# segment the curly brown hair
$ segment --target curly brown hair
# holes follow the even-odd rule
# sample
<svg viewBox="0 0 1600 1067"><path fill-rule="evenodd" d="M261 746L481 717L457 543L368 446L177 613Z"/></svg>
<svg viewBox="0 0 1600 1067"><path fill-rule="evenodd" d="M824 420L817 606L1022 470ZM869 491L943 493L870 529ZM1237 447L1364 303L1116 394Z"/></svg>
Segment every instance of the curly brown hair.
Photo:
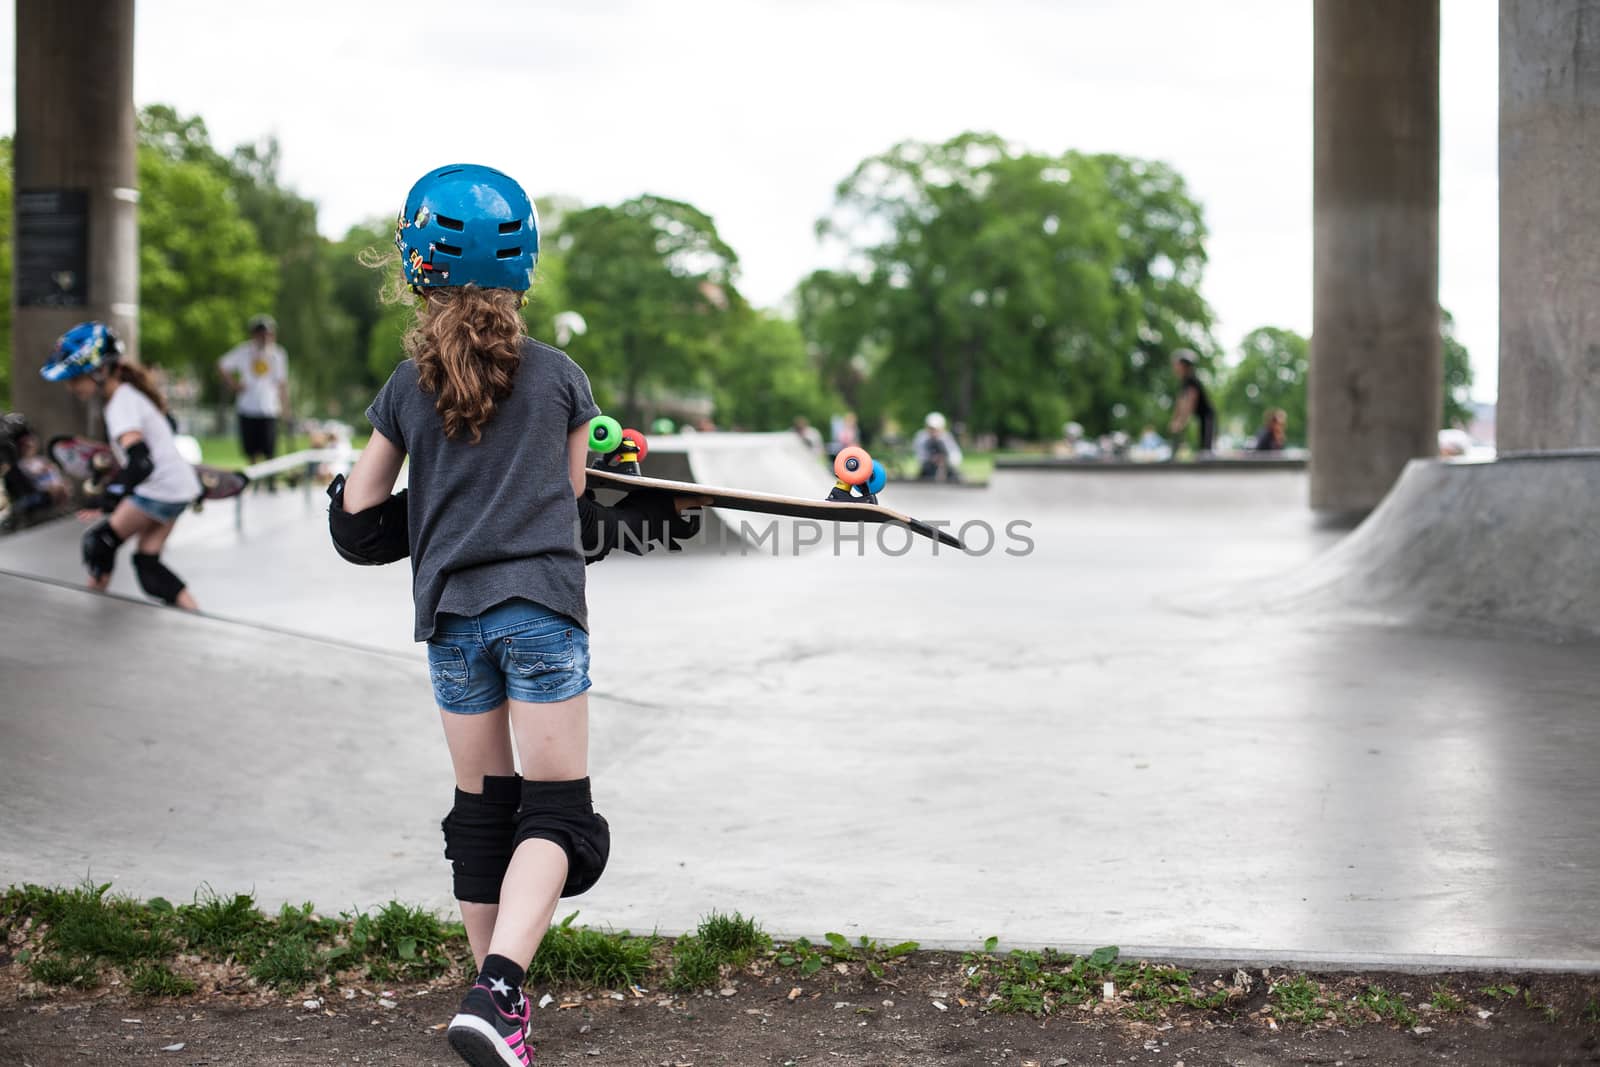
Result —
<svg viewBox="0 0 1600 1067"><path fill-rule="evenodd" d="M124 360L120 360L114 364L108 377L118 382L129 384L143 394L165 415L168 411L167 402L147 369L140 365Z"/></svg>
<svg viewBox="0 0 1600 1067"><path fill-rule="evenodd" d="M420 389L435 396L435 407L443 420L446 437L480 442L483 428L493 417L498 403L510 395L521 357L520 346L524 331L519 311L522 295L510 289L481 289L474 286L426 289L417 318L403 338L403 347L417 367Z"/></svg>

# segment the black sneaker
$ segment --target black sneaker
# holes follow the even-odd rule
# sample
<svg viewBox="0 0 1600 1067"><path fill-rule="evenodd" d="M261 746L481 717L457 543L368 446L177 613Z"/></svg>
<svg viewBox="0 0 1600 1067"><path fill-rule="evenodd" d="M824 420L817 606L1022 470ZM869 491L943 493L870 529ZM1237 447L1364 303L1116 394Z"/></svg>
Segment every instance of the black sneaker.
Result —
<svg viewBox="0 0 1600 1067"><path fill-rule="evenodd" d="M475 985L467 994L447 1029L447 1039L452 1049L473 1067L530 1067L533 1059L529 1032L530 1028L531 1005L526 995L522 999L520 1012L509 1015L498 1008L489 989L482 985Z"/></svg>

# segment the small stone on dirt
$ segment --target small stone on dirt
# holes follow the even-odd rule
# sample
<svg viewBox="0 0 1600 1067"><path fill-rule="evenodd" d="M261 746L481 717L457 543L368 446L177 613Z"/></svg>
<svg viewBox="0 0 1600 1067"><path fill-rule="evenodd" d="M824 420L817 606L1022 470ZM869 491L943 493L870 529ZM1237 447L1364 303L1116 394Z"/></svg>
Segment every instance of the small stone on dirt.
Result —
<svg viewBox="0 0 1600 1067"><path fill-rule="evenodd" d="M186 1047L186 1043L182 1042L178 1042L164 1047L160 1050L166 1052L176 1052L181 1051Z"/></svg>

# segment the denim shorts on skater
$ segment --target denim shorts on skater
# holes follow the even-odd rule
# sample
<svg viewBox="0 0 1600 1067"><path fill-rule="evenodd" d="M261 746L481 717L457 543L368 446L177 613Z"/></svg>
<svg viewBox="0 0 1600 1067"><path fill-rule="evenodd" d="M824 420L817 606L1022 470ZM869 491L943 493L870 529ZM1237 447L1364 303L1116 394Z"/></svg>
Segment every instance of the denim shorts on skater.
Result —
<svg viewBox="0 0 1600 1067"><path fill-rule="evenodd" d="M557 702L574 697L590 689L588 634L571 619L526 599L506 600L474 618L439 612L433 636L427 644L431 678L436 701L444 711L474 715L495 709L508 698L533 703Z"/></svg>
<svg viewBox="0 0 1600 1067"><path fill-rule="evenodd" d="M130 494L130 498L136 507L150 517L164 523L173 523L190 505L186 500L176 502L153 500L135 492Z"/></svg>

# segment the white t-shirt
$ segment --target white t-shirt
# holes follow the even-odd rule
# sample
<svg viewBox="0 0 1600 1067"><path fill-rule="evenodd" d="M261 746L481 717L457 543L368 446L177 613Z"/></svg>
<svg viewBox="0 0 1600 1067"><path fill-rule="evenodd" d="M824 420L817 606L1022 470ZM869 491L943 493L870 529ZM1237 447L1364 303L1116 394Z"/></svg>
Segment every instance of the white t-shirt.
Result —
<svg viewBox="0 0 1600 1067"><path fill-rule="evenodd" d="M276 418L281 414L279 386L287 381L287 358L284 349L276 343L261 349L251 340L238 345L221 357L218 367L241 378L244 386L237 398L237 411L247 416Z"/></svg>
<svg viewBox="0 0 1600 1067"><path fill-rule="evenodd" d="M134 492L151 500L172 503L193 501L201 493L201 486L193 468L178 452L170 424L153 402L130 383L122 383L118 387L104 406L103 417L107 434L117 461L125 466L128 458L118 439L130 432L139 432L149 450L154 467L153 472L135 487Z"/></svg>

